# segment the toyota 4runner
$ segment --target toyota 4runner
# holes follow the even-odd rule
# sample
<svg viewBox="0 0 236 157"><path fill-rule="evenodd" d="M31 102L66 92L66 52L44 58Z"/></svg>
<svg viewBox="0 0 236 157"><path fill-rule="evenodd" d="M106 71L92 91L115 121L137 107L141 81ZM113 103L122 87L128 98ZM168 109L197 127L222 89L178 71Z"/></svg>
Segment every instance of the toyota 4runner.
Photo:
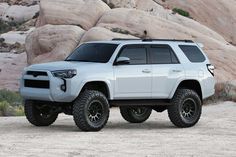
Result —
<svg viewBox="0 0 236 157"><path fill-rule="evenodd" d="M47 126L52 124L57 118L59 113L64 113L73 116L75 124L83 131L97 131L103 128L108 120L110 107L119 107L122 117L127 121L131 123L141 123L147 120L153 110L161 112L167 109L170 120L176 127L190 127L194 125L199 121L201 114L203 100L214 94L214 66L211 65L207 57L201 49L201 45L188 40L144 39L146 40L128 39L114 39L111 41L104 41L88 42L83 44L78 47L63 61L31 65L24 70L20 85L20 92L25 100L25 114L29 122L36 126Z"/></svg>

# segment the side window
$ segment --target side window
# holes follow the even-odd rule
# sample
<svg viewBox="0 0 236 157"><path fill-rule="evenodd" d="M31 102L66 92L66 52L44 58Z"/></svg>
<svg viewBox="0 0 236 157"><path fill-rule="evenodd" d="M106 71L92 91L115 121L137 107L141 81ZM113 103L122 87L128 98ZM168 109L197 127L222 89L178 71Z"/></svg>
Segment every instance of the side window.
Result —
<svg viewBox="0 0 236 157"><path fill-rule="evenodd" d="M180 48L184 53L188 59L192 62L203 62L205 61L205 57L202 53L197 46L189 45L179 45Z"/></svg>
<svg viewBox="0 0 236 157"><path fill-rule="evenodd" d="M175 64L179 63L179 62L176 56L171 48L167 45L162 45L158 46L151 46L150 51L151 59L151 63L154 64Z"/></svg>
<svg viewBox="0 0 236 157"><path fill-rule="evenodd" d="M147 62L147 55L146 48L142 47L135 47L131 46L133 47L125 47L120 54L119 57L128 57L130 59L130 63L131 65L146 64Z"/></svg>

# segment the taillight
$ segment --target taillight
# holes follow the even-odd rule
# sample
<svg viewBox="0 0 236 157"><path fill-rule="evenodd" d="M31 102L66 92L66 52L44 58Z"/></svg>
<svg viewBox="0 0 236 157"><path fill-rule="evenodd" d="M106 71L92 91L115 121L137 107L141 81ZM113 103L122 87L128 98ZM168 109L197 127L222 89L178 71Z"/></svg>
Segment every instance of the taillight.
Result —
<svg viewBox="0 0 236 157"><path fill-rule="evenodd" d="M215 67L213 65L209 64L207 64L207 68L210 73L214 76L214 71Z"/></svg>

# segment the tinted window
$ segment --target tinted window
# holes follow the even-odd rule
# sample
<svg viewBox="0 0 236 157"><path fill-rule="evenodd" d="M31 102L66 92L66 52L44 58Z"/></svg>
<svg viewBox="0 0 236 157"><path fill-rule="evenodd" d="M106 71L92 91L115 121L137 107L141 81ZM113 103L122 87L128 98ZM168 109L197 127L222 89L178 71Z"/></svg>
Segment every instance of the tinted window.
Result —
<svg viewBox="0 0 236 157"><path fill-rule="evenodd" d="M104 63L108 62L118 45L116 44L95 43L85 43L87 44L83 44L77 48L72 53L69 57L67 57L66 61L73 61L90 62L97 62Z"/></svg>
<svg viewBox="0 0 236 157"><path fill-rule="evenodd" d="M141 48L133 47L127 47L123 49L119 56L120 57L128 57L130 60L130 64L145 64L147 63L147 59L146 48L143 48L139 47Z"/></svg>
<svg viewBox="0 0 236 157"><path fill-rule="evenodd" d="M203 62L205 61L205 57L204 56L197 46L187 45L181 45L179 46L184 53L191 62Z"/></svg>
<svg viewBox="0 0 236 157"><path fill-rule="evenodd" d="M151 63L156 64L173 64L178 63L178 60L171 48L168 46L153 46L150 48L151 58Z"/></svg>

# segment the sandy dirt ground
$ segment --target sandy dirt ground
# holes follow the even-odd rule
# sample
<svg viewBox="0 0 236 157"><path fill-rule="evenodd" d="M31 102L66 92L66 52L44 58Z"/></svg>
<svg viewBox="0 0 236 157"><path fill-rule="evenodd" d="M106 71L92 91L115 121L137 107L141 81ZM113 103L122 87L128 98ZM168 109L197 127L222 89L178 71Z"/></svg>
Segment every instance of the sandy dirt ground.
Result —
<svg viewBox="0 0 236 157"><path fill-rule="evenodd" d="M35 127L29 124L24 117L8 117L0 118L0 156L28 156L32 157L51 156L55 157L64 156L72 157L75 156L105 156L109 157L113 156L117 156L121 157L126 156L178 156L182 157L189 156L193 157L202 156L210 156L214 157L223 156L236 156L236 103L229 102L225 102L216 105L212 105L203 107L203 112L201 120L196 126L191 128L181 129L174 127L169 120L166 111L162 113L153 112L151 117L144 124L130 124L123 120L119 113L119 109L113 108L111 111L109 122L103 130L99 132L80 132L75 126L71 116L61 115L54 125L48 127Z"/></svg>

